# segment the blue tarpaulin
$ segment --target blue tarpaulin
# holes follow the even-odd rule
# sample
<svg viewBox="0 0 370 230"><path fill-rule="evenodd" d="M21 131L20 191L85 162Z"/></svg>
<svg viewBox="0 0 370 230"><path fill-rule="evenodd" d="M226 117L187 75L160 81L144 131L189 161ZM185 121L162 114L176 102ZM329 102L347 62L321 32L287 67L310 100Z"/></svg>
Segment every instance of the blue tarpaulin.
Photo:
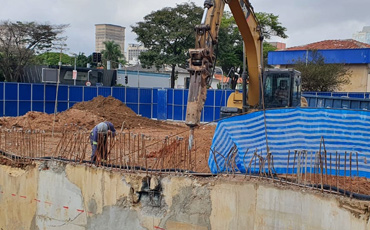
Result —
<svg viewBox="0 0 370 230"><path fill-rule="evenodd" d="M349 162L350 154L352 154L352 164L354 169L356 164L356 156L358 160L359 176L370 177L370 112L366 111L357 111L333 109L289 108L285 109L280 109L266 110L266 132L263 112L261 111L239 116L229 118L219 122L214 135L208 162L212 173L223 172L229 170L227 161L230 161L230 150L236 147L237 153L233 159L239 171L243 173L247 171L253 171L254 167L247 167L256 150L261 156L266 157L266 137L267 135L268 145L274 161L274 168L277 173L287 173L288 154L291 160L288 173L292 173L293 157L295 151L301 151L306 153L302 158L309 162L306 168L307 172L312 172L313 162L315 163L315 153L319 152L321 144L321 151L327 150L327 160L332 153L332 161L330 164L333 171L329 172L333 174L336 167L335 154L341 155L339 170L339 175L344 175L344 170L345 158L347 158L347 168L346 175L350 175L349 169ZM329 168L329 162L326 167Z"/></svg>

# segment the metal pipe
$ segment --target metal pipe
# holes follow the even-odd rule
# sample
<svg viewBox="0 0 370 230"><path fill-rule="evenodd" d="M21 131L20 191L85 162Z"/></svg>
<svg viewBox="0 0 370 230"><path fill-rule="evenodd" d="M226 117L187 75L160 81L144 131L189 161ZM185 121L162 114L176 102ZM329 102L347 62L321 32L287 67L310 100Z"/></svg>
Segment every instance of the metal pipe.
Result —
<svg viewBox="0 0 370 230"><path fill-rule="evenodd" d="M201 24L204 25L206 20L206 17L208 13L209 8L208 10L207 6L204 10L203 15L201 20Z"/></svg>

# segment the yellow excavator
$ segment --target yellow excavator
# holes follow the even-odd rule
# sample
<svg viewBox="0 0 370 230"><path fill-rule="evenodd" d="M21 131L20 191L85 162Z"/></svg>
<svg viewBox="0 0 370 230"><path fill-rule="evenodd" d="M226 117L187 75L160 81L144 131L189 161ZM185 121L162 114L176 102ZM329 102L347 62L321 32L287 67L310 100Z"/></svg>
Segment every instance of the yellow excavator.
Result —
<svg viewBox="0 0 370 230"><path fill-rule="evenodd" d="M196 40L195 49L189 49L190 58L189 63L190 81L186 117L186 123L190 128L190 144L192 140L194 128L200 123L201 112L204 106L207 92L207 85L212 77L216 59L215 48L218 42L218 33L220 26L225 4L228 4L233 15L244 42L244 63L247 59L248 75L244 64L243 75L243 94L237 91L229 96L226 108L221 108L222 112L221 116L228 116L240 113L241 111L245 112L250 108L264 108L293 107L300 106L301 102L301 77L300 72L292 69L274 69L264 70L262 65L263 41L262 29L255 15L253 8L248 0L205 0L204 5L204 12L200 24L196 26ZM247 88L246 82L250 82Z"/></svg>

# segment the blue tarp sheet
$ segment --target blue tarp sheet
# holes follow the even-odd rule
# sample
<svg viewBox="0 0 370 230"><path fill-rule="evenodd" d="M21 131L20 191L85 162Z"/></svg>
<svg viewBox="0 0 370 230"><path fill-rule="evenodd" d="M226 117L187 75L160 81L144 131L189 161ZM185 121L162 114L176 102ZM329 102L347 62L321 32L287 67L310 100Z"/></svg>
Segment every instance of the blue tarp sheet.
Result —
<svg viewBox="0 0 370 230"><path fill-rule="evenodd" d="M328 159L332 153L332 162L330 163L333 170L328 172L334 175L336 166L335 154L341 155L339 176L344 174L344 154L346 154L347 162L346 164L347 168L346 175L349 175L349 156L352 152L352 164L354 169L356 164L356 152L358 157L359 175L370 178L370 112L366 111L357 111L330 109L293 108L285 109L266 110L266 131L269 148L273 156L274 163L274 167L277 173L287 173L287 165L289 152L290 150L290 161L288 173L292 173L293 157L295 151L307 151L308 165L307 172L312 172L312 158L315 159L315 155L319 150L323 138ZM237 154L235 158L235 162L240 172L253 171L254 167L247 167L255 151L266 158L266 140L264 120L264 116L262 111L229 118L221 121L217 125L208 161L210 169L212 173L222 172L230 170L226 161L230 160L229 152L235 146L237 149ZM355 172L351 172L353 176Z"/></svg>

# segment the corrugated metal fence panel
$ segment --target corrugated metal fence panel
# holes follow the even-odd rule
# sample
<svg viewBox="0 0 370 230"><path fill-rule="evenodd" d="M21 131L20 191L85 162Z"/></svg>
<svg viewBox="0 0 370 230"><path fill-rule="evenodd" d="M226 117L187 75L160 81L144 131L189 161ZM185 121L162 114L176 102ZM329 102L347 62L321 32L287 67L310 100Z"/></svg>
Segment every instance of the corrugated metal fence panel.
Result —
<svg viewBox="0 0 370 230"><path fill-rule="evenodd" d="M79 102L83 101L83 87L81 86L69 86L69 100L73 102Z"/></svg>
<svg viewBox="0 0 370 230"><path fill-rule="evenodd" d="M83 100L83 88L85 87L79 86L69 86L69 107L72 107L75 103L84 101Z"/></svg>
<svg viewBox="0 0 370 230"><path fill-rule="evenodd" d="M157 114L158 98L158 89L154 89L153 87L152 92L152 118L157 118Z"/></svg>
<svg viewBox="0 0 370 230"><path fill-rule="evenodd" d="M184 95L183 100L184 98L184 102L183 105L184 103L183 116L184 120L186 120L186 113L188 98L189 91L188 90L184 90Z"/></svg>
<svg viewBox="0 0 370 230"><path fill-rule="evenodd" d="M17 103L18 95L18 84L16 83L6 83L5 86L5 116L17 116L18 114L17 108L18 106L18 101Z"/></svg>
<svg viewBox="0 0 370 230"><path fill-rule="evenodd" d="M325 149L328 154L337 152L343 156L346 153L358 153L358 159L370 159L370 144L369 140L370 132L370 111L364 111L343 110L331 109L291 108L289 109L282 109L266 110L266 116L267 134L269 149L274 158L274 168L277 173L286 173L289 152L300 151L307 151L314 154L320 149L321 138L323 137L325 142ZM233 117L220 121L217 125L215 134L208 161L210 169L214 173L227 170L225 167L225 160L227 160L231 148L235 145L238 151L236 159L236 165L241 172L245 173L247 165L245 162L250 162L253 152L257 149L259 154L266 157L266 141L263 111L260 111L240 116ZM362 160L359 163L359 176L370 178L370 164ZM342 156L341 161L341 168L343 169L344 160ZM339 175L344 175L344 171L342 170ZM294 163L291 160L290 169ZM260 168L257 162L256 169ZM333 168L335 168L335 163L333 163Z"/></svg>
<svg viewBox="0 0 370 230"><path fill-rule="evenodd" d="M183 102L184 90L182 89L175 89L174 92L174 120L178 120L180 121L184 120L183 115Z"/></svg>
<svg viewBox="0 0 370 230"><path fill-rule="evenodd" d="M166 120L168 116L167 113L167 97L168 91L165 89L159 89L157 90L158 96L157 114L157 119L160 120Z"/></svg>
<svg viewBox="0 0 370 230"><path fill-rule="evenodd" d="M45 113L50 113L48 114L54 113L55 105L56 93L56 89L57 89L56 85L45 85Z"/></svg>
<svg viewBox="0 0 370 230"><path fill-rule="evenodd" d="M138 100L138 88L126 88L127 92L126 93L126 105L130 108L136 113L139 113Z"/></svg>
<svg viewBox="0 0 370 230"><path fill-rule="evenodd" d="M173 120L174 118L174 106L173 102L174 90L172 89L167 89L167 119L169 119Z"/></svg>
<svg viewBox="0 0 370 230"><path fill-rule="evenodd" d="M29 84L24 84L20 83L19 86L19 98L18 111L18 115L21 116L25 114L30 111L31 111L31 85Z"/></svg>
<svg viewBox="0 0 370 230"><path fill-rule="evenodd" d="M120 87L113 87L113 93L112 95L113 97L118 99L124 103L126 102L125 98L125 94L126 88Z"/></svg>
<svg viewBox="0 0 370 230"><path fill-rule="evenodd" d="M58 89L58 100L57 112L62 112L68 109L68 95L69 87L66 85L60 85Z"/></svg>
<svg viewBox="0 0 370 230"><path fill-rule="evenodd" d="M97 96L97 87L93 87L89 86L91 87L84 87L83 90L83 100L86 101L92 100L93 98Z"/></svg>
<svg viewBox="0 0 370 230"><path fill-rule="evenodd" d="M32 111L35 111L44 112L44 105L45 85L43 84L32 84Z"/></svg>
<svg viewBox="0 0 370 230"><path fill-rule="evenodd" d="M139 91L140 96L139 105L139 110L141 115L148 118L151 118L152 114L152 93L152 89L144 88L140 88Z"/></svg>
<svg viewBox="0 0 370 230"><path fill-rule="evenodd" d="M112 92L112 88L110 87L97 87L98 91L98 95L105 97L111 96Z"/></svg>

